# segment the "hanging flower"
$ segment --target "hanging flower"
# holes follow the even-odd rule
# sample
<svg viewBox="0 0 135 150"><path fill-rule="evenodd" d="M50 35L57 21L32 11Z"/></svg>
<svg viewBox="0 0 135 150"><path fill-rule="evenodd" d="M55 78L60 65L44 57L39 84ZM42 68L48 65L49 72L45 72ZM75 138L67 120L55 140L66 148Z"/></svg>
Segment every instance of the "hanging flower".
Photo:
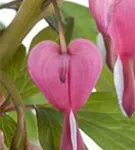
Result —
<svg viewBox="0 0 135 150"><path fill-rule="evenodd" d="M116 60L114 70L114 78L116 90L118 96L120 107L124 115L131 117L135 111L135 69L135 62L134 64L135 58L135 1L133 0L101 0L89 0L90 4L90 9L97 23L99 30L104 34L102 35L106 35L111 39L112 47L117 59Z"/></svg>
<svg viewBox="0 0 135 150"><path fill-rule="evenodd" d="M96 83L101 71L102 65L102 59L99 51L96 46L89 41L84 39L76 39L71 42L68 47L68 53L62 53L59 45L54 42L50 41L45 41L40 43L31 50L28 60L28 70L32 78L36 84L40 89L51 104L56 108L64 113L65 119L64 127L62 136L60 150L83 150L84 146L76 121L76 114L78 110L82 107L87 100L90 94Z"/></svg>
<svg viewBox="0 0 135 150"><path fill-rule="evenodd" d="M111 15L111 21L108 28L108 33L111 37L114 49L118 57L115 65L114 74L116 88L120 106L125 115L131 117L135 111L135 62L135 1L133 0L117 0L117 2L113 7Z"/></svg>
<svg viewBox="0 0 135 150"><path fill-rule="evenodd" d="M108 25L110 21L111 13L110 13L112 9L114 4L114 0L89 0L89 7L92 14L97 24L99 30L102 34L104 41L104 42L106 49L106 62L109 68L113 71L115 61L116 57L113 50L111 41L110 37L107 32Z"/></svg>

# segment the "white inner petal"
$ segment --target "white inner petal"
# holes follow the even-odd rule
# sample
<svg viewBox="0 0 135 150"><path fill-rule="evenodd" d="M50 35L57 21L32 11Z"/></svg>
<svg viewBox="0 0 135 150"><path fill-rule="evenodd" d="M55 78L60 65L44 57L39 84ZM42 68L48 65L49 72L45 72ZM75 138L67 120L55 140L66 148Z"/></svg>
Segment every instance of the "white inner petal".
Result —
<svg viewBox="0 0 135 150"><path fill-rule="evenodd" d="M105 45L103 37L101 33L99 33L97 37L97 45L100 51L104 61L105 63L106 57L106 50L107 52Z"/></svg>
<svg viewBox="0 0 135 150"><path fill-rule="evenodd" d="M69 118L70 126L71 139L73 150L77 150L77 129L76 120L72 111L71 109Z"/></svg>
<svg viewBox="0 0 135 150"><path fill-rule="evenodd" d="M123 108L122 104L124 89L124 81L123 66L120 58L119 55L115 64L114 71L114 84L115 82L116 93L118 97L119 104L122 112L125 116L127 116Z"/></svg>

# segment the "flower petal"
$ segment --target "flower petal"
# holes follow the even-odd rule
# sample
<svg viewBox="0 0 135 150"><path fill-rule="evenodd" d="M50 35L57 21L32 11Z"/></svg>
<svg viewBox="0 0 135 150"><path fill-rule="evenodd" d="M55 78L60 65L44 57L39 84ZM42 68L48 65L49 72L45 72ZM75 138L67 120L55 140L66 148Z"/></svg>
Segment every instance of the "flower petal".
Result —
<svg viewBox="0 0 135 150"><path fill-rule="evenodd" d="M63 132L61 141L61 145L60 150L84 150L84 145L80 132L78 128L78 124L77 126L75 118L74 115L74 113L70 111L70 112L65 114L65 119Z"/></svg>
<svg viewBox="0 0 135 150"><path fill-rule="evenodd" d="M69 49L69 53L65 55L64 53L64 55L60 53L60 48L56 43L48 41L43 42L37 45L31 52L29 56L28 63L28 69L30 74L32 78L44 94L50 103L52 104L58 109L62 111L69 111L71 107L75 113L79 108L83 106L95 85L98 78L100 74L102 67L102 58L96 46L89 41L87 40L82 39L78 39L71 42L68 48Z"/></svg>
<svg viewBox="0 0 135 150"><path fill-rule="evenodd" d="M121 57L122 58L118 57L115 67L114 71L115 83L117 93L119 101L120 106L122 111L124 114L125 115L129 117L133 117L132 116L135 111L135 82L134 65L134 58L132 59L125 56L121 56Z"/></svg>
<svg viewBox="0 0 135 150"><path fill-rule="evenodd" d="M114 3L114 0L101 0L103 1L99 0L89 0L89 6L90 10L92 13L96 21L98 27L100 31L101 32L105 34L107 34L107 28L109 24L110 20L111 10Z"/></svg>
<svg viewBox="0 0 135 150"><path fill-rule="evenodd" d="M77 127L75 118L72 110L71 109L69 118L70 128L71 139L73 150L77 150Z"/></svg>
<svg viewBox="0 0 135 150"><path fill-rule="evenodd" d="M108 34L110 35L112 42L114 50L117 55L122 55L135 56L135 21L135 1L133 0L119 0L113 7L111 15L111 20L108 29Z"/></svg>

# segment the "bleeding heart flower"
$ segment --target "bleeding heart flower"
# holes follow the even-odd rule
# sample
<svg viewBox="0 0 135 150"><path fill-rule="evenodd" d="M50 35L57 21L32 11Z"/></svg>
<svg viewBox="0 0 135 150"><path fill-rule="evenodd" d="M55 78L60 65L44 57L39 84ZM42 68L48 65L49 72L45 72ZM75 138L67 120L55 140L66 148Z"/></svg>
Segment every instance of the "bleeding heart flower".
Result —
<svg viewBox="0 0 135 150"><path fill-rule="evenodd" d="M31 76L34 81L44 94L45 96L52 105L65 114L65 123L63 131L61 146L60 150L82 150L84 146L83 147L83 142L77 125L75 117L77 112L80 107L82 107L87 100L90 94L96 83L101 71L102 65L102 59L98 49L94 44L87 40L82 39L78 39L71 42L68 47L68 53L61 53L61 49L59 45L54 42L50 41L45 41L40 43L32 49L29 56L28 63L28 70Z"/></svg>
<svg viewBox="0 0 135 150"><path fill-rule="evenodd" d="M118 96L120 107L123 113L127 116L131 117L135 111L135 58L135 1L133 0L101 0L89 0L90 4L90 9L98 25L99 30L101 31L105 38L107 37L105 40L106 46L109 43L108 36L111 40L112 47L117 59L116 60L114 71L114 78L115 82L116 90ZM108 55L108 59L111 60L109 55ZM109 54L111 54L112 51L109 51Z"/></svg>
<svg viewBox="0 0 135 150"><path fill-rule="evenodd" d="M113 7L118 0L114 1L115 0L89 0L89 7L92 14L97 24L99 31L101 32L104 39L104 43L106 48L106 53L107 57L106 58L106 62L109 68L113 71L114 65L116 58L114 57L116 57L113 50L111 40L109 36L107 31L109 23L111 20L111 12Z"/></svg>
<svg viewBox="0 0 135 150"><path fill-rule="evenodd" d="M110 18L111 16L110 12L113 6L114 2L114 0L101 0L103 1L99 0L89 0L89 6L91 13L92 11L93 16L95 19L98 27L100 31L101 32L105 34L106 35L107 35L107 31L108 23L110 22Z"/></svg>
<svg viewBox="0 0 135 150"><path fill-rule="evenodd" d="M114 71L115 83L118 96L120 105L123 111L127 116L131 117L135 111L135 1L133 0L119 0L116 5L114 5L112 10L110 23L108 27L108 34L110 35L115 52L118 55Z"/></svg>

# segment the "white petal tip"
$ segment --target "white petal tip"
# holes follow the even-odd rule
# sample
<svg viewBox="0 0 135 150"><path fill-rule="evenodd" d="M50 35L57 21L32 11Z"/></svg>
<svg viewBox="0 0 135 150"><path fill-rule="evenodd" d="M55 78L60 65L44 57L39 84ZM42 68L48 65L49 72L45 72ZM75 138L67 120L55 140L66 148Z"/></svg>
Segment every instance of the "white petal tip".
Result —
<svg viewBox="0 0 135 150"><path fill-rule="evenodd" d="M124 86L124 80L123 67L122 62L119 56L118 56L117 60L115 64L114 71L114 80L116 92L118 99L121 111L122 111L123 115L127 117L127 115L123 107L122 102L123 98Z"/></svg>
<svg viewBox="0 0 135 150"><path fill-rule="evenodd" d="M103 37L101 33L99 33L97 37L97 45L100 51L104 61L105 63L106 57L106 49Z"/></svg>
<svg viewBox="0 0 135 150"><path fill-rule="evenodd" d="M77 129L76 120L73 112L71 109L69 119L70 127L71 139L73 150L77 150Z"/></svg>

